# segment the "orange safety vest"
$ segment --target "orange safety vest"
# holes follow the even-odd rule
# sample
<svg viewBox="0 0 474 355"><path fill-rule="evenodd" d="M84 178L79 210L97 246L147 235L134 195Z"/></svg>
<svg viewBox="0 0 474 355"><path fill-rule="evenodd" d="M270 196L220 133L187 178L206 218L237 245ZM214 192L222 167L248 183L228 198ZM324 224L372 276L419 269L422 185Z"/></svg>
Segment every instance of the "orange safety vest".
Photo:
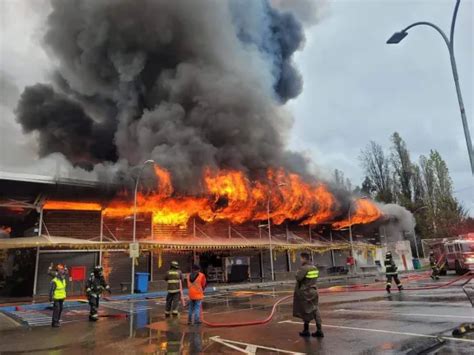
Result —
<svg viewBox="0 0 474 355"><path fill-rule="evenodd" d="M202 300L204 297L204 292L202 286L202 278L205 276L201 273L199 273L196 279L192 283L190 280L190 275L187 276L187 282L190 300Z"/></svg>

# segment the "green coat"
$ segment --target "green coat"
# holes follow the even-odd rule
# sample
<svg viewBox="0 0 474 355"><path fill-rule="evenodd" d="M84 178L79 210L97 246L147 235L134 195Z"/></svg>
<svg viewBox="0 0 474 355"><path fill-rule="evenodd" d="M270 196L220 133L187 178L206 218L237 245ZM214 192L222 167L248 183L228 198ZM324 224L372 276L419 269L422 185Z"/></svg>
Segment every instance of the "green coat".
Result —
<svg viewBox="0 0 474 355"><path fill-rule="evenodd" d="M296 283L294 292L293 307L293 316L300 318L304 321L310 321L314 319L315 311L317 310L319 298L316 283L319 276L319 272L316 266L309 263L301 266L295 275L296 279Z"/></svg>

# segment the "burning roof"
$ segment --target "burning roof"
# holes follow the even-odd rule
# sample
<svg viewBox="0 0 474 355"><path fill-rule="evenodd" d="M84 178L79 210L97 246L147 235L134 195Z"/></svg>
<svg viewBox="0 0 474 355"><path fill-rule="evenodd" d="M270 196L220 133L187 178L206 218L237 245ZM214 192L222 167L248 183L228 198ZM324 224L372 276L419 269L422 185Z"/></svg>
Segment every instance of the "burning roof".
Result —
<svg viewBox="0 0 474 355"><path fill-rule="evenodd" d="M154 224L185 226L190 218L197 217L206 222L226 220L234 224L240 224L251 221L263 221L269 217L274 224L281 224L285 221L292 221L303 225L324 223L339 220L332 225L336 228L343 228L351 224L361 224L373 222L382 216L381 211L371 200L359 199L347 206L343 205L325 184L320 182L307 182L299 175L280 169L268 169L266 177L260 180L251 180L244 173L234 170L213 170L207 169L200 183L204 186L202 195L182 195L174 191L170 172L158 166L154 166L157 182L155 189L145 192L139 192L137 196L137 213L151 213ZM111 217L125 217L133 214L133 205L128 197L122 194L109 201L105 207L98 203L87 201L79 202L48 200L44 206L45 210L104 210L105 215Z"/></svg>

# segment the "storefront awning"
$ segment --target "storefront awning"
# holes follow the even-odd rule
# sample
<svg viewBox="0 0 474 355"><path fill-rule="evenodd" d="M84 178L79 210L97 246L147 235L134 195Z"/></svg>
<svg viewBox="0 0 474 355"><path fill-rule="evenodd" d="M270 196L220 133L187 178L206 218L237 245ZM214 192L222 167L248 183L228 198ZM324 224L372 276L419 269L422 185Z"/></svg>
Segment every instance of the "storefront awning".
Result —
<svg viewBox="0 0 474 355"><path fill-rule="evenodd" d="M224 250L251 249L257 249L262 250L272 248L273 250L280 251L288 250L293 251L306 250L320 253L332 250L342 250L351 248L349 243L341 242L305 241L292 242L279 240L275 238L270 244L268 239L249 239L243 240L235 238L178 238L171 240L139 240L140 250L164 250L201 251ZM107 241L87 240L63 237L48 236L44 236L0 239L0 249L11 249L34 248L39 247L43 249L72 249L95 250L99 249L108 250L128 250L129 246L132 241ZM354 249L375 249L375 245L358 242L354 242Z"/></svg>

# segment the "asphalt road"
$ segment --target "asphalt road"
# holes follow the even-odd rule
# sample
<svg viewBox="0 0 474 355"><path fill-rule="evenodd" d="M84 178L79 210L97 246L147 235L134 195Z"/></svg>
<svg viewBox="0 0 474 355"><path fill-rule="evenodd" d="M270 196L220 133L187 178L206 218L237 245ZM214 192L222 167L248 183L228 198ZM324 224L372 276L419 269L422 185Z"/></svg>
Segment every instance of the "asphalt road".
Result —
<svg viewBox="0 0 474 355"><path fill-rule="evenodd" d="M320 299L325 335L323 339L302 339L298 334L302 327L300 321L291 315L291 302L280 305L273 320L269 324L236 328L211 328L204 326L188 326L186 314L174 319L164 319L164 299L103 302L101 311L104 316L96 323L87 322L87 305L65 310L62 328L54 329L49 326L50 310L30 312L24 316L35 320L35 326L3 330L0 334L0 354L28 353L49 354L84 354L88 353L127 354L172 354L263 353L356 354L471 354L474 347L474 332L460 338L452 338L452 330L462 323L474 322L474 309L461 288L459 282L446 288L397 292L388 295L383 291L356 291L351 287L336 287L321 292ZM293 292L288 288L281 287L277 289L261 289L217 293L207 298L204 308L204 319L214 322L231 322L262 319L268 315L275 301ZM420 279L413 281L404 280L406 288L432 286L436 283L429 279ZM442 285L456 276L447 276L436 282ZM370 287L384 287L380 284Z"/></svg>

